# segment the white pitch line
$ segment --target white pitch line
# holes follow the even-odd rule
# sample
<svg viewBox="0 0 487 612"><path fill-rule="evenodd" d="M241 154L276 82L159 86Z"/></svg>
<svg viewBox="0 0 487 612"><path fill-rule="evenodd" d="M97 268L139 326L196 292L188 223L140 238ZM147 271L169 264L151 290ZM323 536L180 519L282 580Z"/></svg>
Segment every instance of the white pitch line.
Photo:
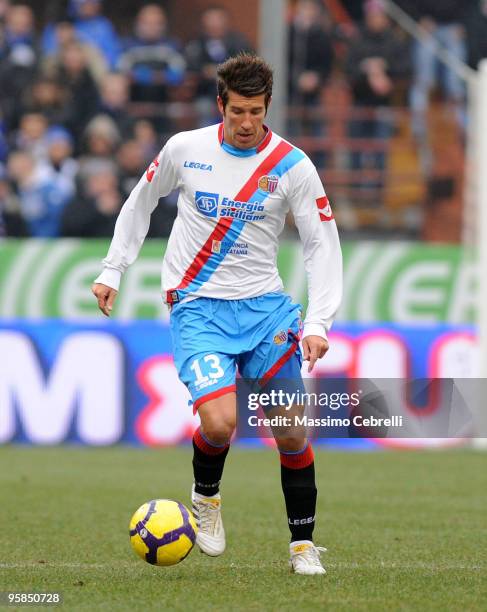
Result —
<svg viewBox="0 0 487 612"><path fill-rule="evenodd" d="M15 569L38 568L62 568L85 569L103 569L117 567L123 567L132 568L134 564L127 562L111 563L107 564L63 562L55 562L48 561L44 562L13 563L0 563L0 569Z"/></svg>
<svg viewBox="0 0 487 612"><path fill-rule="evenodd" d="M335 563L325 563L325 567L331 567L349 569L361 569L359 568L374 569L429 569L438 571L463 569L468 570L479 570L486 569L486 567L481 565L471 565L463 563L453 563L441 564L421 562L411 563L380 562L376 563L339 562Z"/></svg>
<svg viewBox="0 0 487 612"><path fill-rule="evenodd" d="M480 565L472 565L461 563L456 563L440 564L421 562L404 564L392 562L360 563L356 562L325 562L326 568L347 569L395 569L399 570L420 569L424 569L437 571L460 570L487 570L486 566ZM92 563L57 562L46 561L45 563L34 562L24 563L0 563L0 569L52 568L92 569L121 568L133 569L134 563L126 561L112 562L108 564ZM270 567L275 564L262 562L255 564L244 564L231 562L227 569L241 568L241 569L261 567L261 568Z"/></svg>

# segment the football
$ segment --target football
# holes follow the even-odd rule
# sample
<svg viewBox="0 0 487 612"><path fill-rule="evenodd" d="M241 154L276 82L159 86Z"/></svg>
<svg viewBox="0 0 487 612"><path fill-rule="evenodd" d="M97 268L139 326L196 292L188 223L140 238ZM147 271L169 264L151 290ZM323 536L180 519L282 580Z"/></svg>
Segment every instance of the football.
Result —
<svg viewBox="0 0 487 612"><path fill-rule="evenodd" d="M137 509L132 518L129 525L131 545L137 554L150 564L161 566L170 566L178 563L187 557L195 544L197 529L196 522L191 512L180 502L164 499L158 499L147 502Z"/></svg>

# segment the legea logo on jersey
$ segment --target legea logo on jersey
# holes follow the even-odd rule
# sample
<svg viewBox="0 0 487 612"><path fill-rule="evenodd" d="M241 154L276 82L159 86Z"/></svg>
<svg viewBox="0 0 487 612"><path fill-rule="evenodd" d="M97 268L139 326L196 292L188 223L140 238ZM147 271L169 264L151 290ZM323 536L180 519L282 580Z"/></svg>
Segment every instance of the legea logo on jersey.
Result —
<svg viewBox="0 0 487 612"><path fill-rule="evenodd" d="M219 194L204 192L196 191L195 196L195 201L197 209L204 215L208 217L217 217L219 198Z"/></svg>
<svg viewBox="0 0 487 612"><path fill-rule="evenodd" d="M197 169L205 171L212 171L212 165L198 162L190 161L185 161L184 163L184 167L187 168Z"/></svg>

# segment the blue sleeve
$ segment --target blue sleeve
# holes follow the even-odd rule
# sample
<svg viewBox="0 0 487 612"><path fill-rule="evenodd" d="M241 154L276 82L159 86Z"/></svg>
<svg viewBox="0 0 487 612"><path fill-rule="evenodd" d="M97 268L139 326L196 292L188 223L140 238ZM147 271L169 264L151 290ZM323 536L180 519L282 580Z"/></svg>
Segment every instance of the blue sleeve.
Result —
<svg viewBox="0 0 487 612"><path fill-rule="evenodd" d="M184 70L180 70L175 68L168 67L165 72L165 77L168 84L173 85L179 85L183 81L184 75Z"/></svg>
<svg viewBox="0 0 487 612"><path fill-rule="evenodd" d="M52 54L56 52L58 48L58 44L56 36L56 30L54 24L48 24L44 30L41 41L42 49L43 54Z"/></svg>
<svg viewBox="0 0 487 612"><path fill-rule="evenodd" d="M100 44L106 57L111 69L115 69L119 59L121 51L121 47L120 40L111 23L106 19L103 30L104 30L102 38L101 36Z"/></svg>

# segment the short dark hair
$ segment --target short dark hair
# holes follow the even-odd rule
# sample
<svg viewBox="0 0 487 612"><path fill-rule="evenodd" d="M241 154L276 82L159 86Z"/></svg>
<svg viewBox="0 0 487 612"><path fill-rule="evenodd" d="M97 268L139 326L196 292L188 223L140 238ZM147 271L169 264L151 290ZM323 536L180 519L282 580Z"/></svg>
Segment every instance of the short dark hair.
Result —
<svg viewBox="0 0 487 612"><path fill-rule="evenodd" d="M223 103L224 109L228 101L228 95L229 91L233 91L244 97L254 97L265 93L265 107L267 108L272 94L273 80L273 70L266 61L252 53L242 53L230 58L217 67L217 92Z"/></svg>

